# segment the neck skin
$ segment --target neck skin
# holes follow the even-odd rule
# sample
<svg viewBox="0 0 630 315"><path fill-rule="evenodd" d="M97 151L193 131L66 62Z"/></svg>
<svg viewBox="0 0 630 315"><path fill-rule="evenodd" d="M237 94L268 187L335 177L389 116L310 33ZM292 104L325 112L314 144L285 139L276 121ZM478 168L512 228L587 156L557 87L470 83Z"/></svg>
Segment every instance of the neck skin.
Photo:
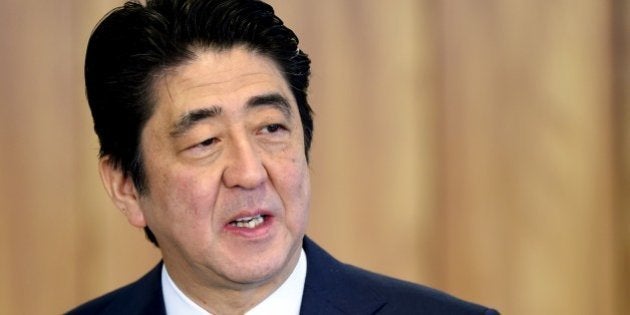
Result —
<svg viewBox="0 0 630 315"><path fill-rule="evenodd" d="M211 314L243 314L261 302L269 296L287 280L296 266L300 256L301 246L292 255L286 266L282 269L280 273L253 283L236 283L215 275L211 276L213 272L208 272L203 269L191 268L191 266L179 266L164 257L164 263L172 279L181 291L193 301Z"/></svg>

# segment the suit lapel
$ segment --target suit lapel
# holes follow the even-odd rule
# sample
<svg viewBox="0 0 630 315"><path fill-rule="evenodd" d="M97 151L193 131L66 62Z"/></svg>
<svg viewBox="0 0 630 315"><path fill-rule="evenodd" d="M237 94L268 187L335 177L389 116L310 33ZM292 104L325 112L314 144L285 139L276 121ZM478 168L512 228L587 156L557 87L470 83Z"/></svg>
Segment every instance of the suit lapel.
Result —
<svg viewBox="0 0 630 315"><path fill-rule="evenodd" d="M135 307L137 314L147 314L166 315L162 290L161 276L162 268L162 263L159 263L148 276L147 282L145 286L138 286L138 297L145 296L144 300L139 301Z"/></svg>
<svg viewBox="0 0 630 315"><path fill-rule="evenodd" d="M125 297L115 300L108 307L104 314L146 314L165 315L166 313L164 305L161 282L162 263L159 263L156 267L136 282L123 290L127 291L120 295Z"/></svg>
<svg viewBox="0 0 630 315"><path fill-rule="evenodd" d="M372 289L363 285L360 281L360 277L353 277L350 268L336 260L311 240L305 237L303 246L307 257L307 273L300 314L372 314L376 312L386 304L384 298Z"/></svg>

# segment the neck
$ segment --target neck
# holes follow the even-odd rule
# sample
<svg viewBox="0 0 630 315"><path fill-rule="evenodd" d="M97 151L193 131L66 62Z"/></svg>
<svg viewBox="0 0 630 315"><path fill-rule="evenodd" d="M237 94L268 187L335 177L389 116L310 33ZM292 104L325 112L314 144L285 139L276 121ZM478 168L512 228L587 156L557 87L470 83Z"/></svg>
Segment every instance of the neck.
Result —
<svg viewBox="0 0 630 315"><path fill-rule="evenodd" d="M258 281L246 283L240 283L221 277L206 269L188 268L183 268L174 263L169 263L165 256L164 262L169 275L178 288L189 298L198 305L212 314L243 314L257 305L268 297L286 281L297 265L300 255L301 248L299 248L279 273Z"/></svg>

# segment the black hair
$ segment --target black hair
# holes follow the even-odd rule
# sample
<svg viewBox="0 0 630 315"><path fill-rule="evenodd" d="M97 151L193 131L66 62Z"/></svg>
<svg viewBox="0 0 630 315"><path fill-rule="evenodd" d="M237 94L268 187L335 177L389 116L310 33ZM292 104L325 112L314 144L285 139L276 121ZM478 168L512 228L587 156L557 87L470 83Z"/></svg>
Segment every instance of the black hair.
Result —
<svg viewBox="0 0 630 315"><path fill-rule="evenodd" d="M141 133L146 123L153 113L155 102L153 87L155 79L166 70L175 67L195 58L195 49L204 48L223 50L241 45L274 61L283 75L296 100L304 132L305 155L308 160L313 128L312 111L307 99L310 70L310 58L298 48L299 39L275 14L271 6L259 0L148 0L145 6L132 0L108 13L95 28L89 40L86 54L85 69L86 92L94 123L94 128L100 142L100 158L108 157L113 166L121 169L125 176L130 176L139 193L144 194L148 191L140 146ZM158 246L157 240L149 228L144 229L149 240Z"/></svg>

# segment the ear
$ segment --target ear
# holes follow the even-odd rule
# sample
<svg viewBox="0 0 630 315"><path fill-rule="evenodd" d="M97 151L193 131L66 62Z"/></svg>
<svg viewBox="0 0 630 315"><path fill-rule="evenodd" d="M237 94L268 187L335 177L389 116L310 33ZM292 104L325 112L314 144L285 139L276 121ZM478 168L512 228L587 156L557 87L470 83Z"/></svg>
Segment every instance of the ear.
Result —
<svg viewBox="0 0 630 315"><path fill-rule="evenodd" d="M121 168L114 165L109 157L102 157L99 161L99 170L102 182L109 196L114 203L123 213L127 218L130 224L141 229L146 226L146 221L140 203L139 195L131 177L124 174Z"/></svg>

